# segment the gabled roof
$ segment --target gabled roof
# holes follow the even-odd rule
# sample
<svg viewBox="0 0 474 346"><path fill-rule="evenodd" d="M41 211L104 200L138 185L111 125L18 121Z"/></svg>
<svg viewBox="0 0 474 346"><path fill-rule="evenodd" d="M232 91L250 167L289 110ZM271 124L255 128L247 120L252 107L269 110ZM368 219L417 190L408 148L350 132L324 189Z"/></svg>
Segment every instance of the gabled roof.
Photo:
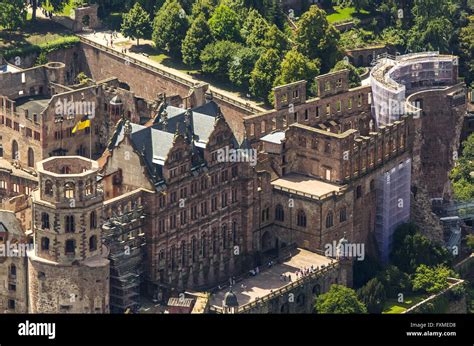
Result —
<svg viewBox="0 0 474 346"><path fill-rule="evenodd" d="M135 124L131 124L131 142L135 150L143 157L150 175L158 179L162 177L162 168L167 158L170 151L173 147L176 135L181 135L185 138L193 139L190 143L193 149L195 158L202 158L204 150L214 129L216 118L220 112L218 105L215 102L211 101L202 106L189 110L172 106L160 107L162 109L153 122L151 122L146 126ZM109 150L113 150L124 138L125 126L125 121L123 118L118 124L109 144ZM191 114L186 126L187 111ZM234 145L238 148L238 144L234 137ZM167 119L166 124L163 121L165 115Z"/></svg>

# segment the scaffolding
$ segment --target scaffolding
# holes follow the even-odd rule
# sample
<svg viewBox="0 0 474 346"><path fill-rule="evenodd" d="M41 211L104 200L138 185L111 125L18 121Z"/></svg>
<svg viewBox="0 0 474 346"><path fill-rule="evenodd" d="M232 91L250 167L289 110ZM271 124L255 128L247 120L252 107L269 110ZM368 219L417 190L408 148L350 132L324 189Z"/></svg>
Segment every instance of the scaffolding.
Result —
<svg viewBox="0 0 474 346"><path fill-rule="evenodd" d="M411 159L407 159L399 164L394 168L380 176L376 179L376 192L377 204L376 211L375 234L382 261L387 263L391 249L392 241L394 232L397 226L408 221L410 216L411 178Z"/></svg>
<svg viewBox="0 0 474 346"><path fill-rule="evenodd" d="M413 92L428 88L445 87L453 84L457 82L457 69L458 61L457 57L450 55L441 55L437 52L424 52L392 57L394 56L385 56L377 58L377 63L370 73L373 101L372 106L377 126L385 125L393 122L399 120L400 116L409 113L419 117L421 112L421 108L419 104L413 103L407 103L406 98Z"/></svg>
<svg viewBox="0 0 474 346"><path fill-rule="evenodd" d="M127 311L136 311L140 305L140 292L143 280L144 266L145 240L145 235L142 230L143 223L145 218L144 213L144 209L140 206L131 211L126 211L120 215L114 215L103 225L104 236L104 240L110 251L109 257L110 263L110 309L112 313L123 313Z"/></svg>

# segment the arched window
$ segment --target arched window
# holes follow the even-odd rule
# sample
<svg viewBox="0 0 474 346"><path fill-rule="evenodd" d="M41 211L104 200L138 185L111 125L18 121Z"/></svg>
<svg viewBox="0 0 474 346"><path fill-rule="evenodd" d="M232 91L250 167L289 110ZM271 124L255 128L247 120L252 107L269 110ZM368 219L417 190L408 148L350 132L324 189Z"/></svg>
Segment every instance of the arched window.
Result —
<svg viewBox="0 0 474 346"><path fill-rule="evenodd" d="M16 276L17 272L17 270L15 264L11 264L10 268L9 273L11 276Z"/></svg>
<svg viewBox="0 0 474 346"><path fill-rule="evenodd" d="M53 185L52 181L48 180L45 183L45 187L44 189L45 195L49 196L53 196Z"/></svg>
<svg viewBox="0 0 474 346"><path fill-rule="evenodd" d="M346 207L344 207L340 209L339 216L339 221L341 222L345 222L347 219L347 212Z"/></svg>
<svg viewBox="0 0 474 346"><path fill-rule="evenodd" d="M19 154L18 148L18 144L16 140L13 140L12 145L12 160L18 160L20 159Z"/></svg>
<svg viewBox="0 0 474 346"><path fill-rule="evenodd" d="M75 186L73 183L69 182L65 184L64 189L64 194L65 198L70 198L70 199L74 198L75 194Z"/></svg>
<svg viewBox="0 0 474 346"><path fill-rule="evenodd" d="M65 248L66 255L74 255L75 253L75 241L76 240L70 239L66 241Z"/></svg>
<svg viewBox="0 0 474 346"><path fill-rule="evenodd" d="M28 148L28 166L30 167L34 167L35 162L34 157L34 152L32 148Z"/></svg>
<svg viewBox="0 0 474 346"><path fill-rule="evenodd" d="M97 226L97 216L95 211L92 211L90 214L90 229L95 229Z"/></svg>
<svg viewBox="0 0 474 346"><path fill-rule="evenodd" d="M284 210L282 205L280 204L278 204L275 208L275 220L283 222L284 220Z"/></svg>
<svg viewBox="0 0 474 346"><path fill-rule="evenodd" d="M306 217L306 215L304 211L303 210L299 210L297 214L297 225L301 227L306 227L307 222Z"/></svg>
<svg viewBox="0 0 474 346"><path fill-rule="evenodd" d="M332 227L334 223L333 218L333 212L331 211L329 211L326 217L326 228L328 228Z"/></svg>
<svg viewBox="0 0 474 346"><path fill-rule="evenodd" d="M356 189L356 198L358 199L362 197L362 189L361 185L358 185Z"/></svg>
<svg viewBox="0 0 474 346"><path fill-rule="evenodd" d="M41 250L44 251L48 251L49 249L50 241L48 237L42 237L41 240Z"/></svg>
<svg viewBox="0 0 474 346"><path fill-rule="evenodd" d="M85 188L85 194L86 196L90 196L93 192L93 187L92 180L88 179L90 180L87 180Z"/></svg>
<svg viewBox="0 0 474 346"><path fill-rule="evenodd" d="M207 250L206 241L207 243L206 235L204 232L201 236L201 250L202 256L204 259L207 255Z"/></svg>
<svg viewBox="0 0 474 346"><path fill-rule="evenodd" d="M41 228L44 229L49 229L50 227L50 225L49 214L44 212L41 215Z"/></svg>
<svg viewBox="0 0 474 346"><path fill-rule="evenodd" d="M94 251L97 250L97 237L98 236L94 235L89 238L89 249L90 251Z"/></svg>
<svg viewBox="0 0 474 346"><path fill-rule="evenodd" d="M69 215L65 217L65 232L70 233L76 232L75 231L75 219L73 215Z"/></svg>

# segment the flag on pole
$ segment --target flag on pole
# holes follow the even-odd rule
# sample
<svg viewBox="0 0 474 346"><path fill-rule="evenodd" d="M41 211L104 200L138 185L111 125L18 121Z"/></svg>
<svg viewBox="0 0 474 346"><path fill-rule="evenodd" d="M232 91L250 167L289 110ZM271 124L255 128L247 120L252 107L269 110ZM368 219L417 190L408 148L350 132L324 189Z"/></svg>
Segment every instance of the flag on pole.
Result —
<svg viewBox="0 0 474 346"><path fill-rule="evenodd" d="M90 123L91 123L90 119L88 115L86 115L81 118L81 119L72 130L73 135L75 132L80 131L90 127Z"/></svg>

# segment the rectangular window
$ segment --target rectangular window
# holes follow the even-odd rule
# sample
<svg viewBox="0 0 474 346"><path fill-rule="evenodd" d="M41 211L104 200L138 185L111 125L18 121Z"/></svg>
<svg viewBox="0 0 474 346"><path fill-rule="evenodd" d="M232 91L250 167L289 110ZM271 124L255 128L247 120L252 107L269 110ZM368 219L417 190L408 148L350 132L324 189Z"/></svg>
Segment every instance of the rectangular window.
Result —
<svg viewBox="0 0 474 346"><path fill-rule="evenodd" d="M158 230L160 234L165 232L166 228L165 230L165 221L164 219L160 219L158 223Z"/></svg>
<svg viewBox="0 0 474 346"><path fill-rule="evenodd" d="M20 128L19 123L15 122L14 123L14 130L19 132L20 130Z"/></svg>
<svg viewBox="0 0 474 346"><path fill-rule="evenodd" d="M331 105L328 103L326 106L326 115L330 115L331 111Z"/></svg>
<svg viewBox="0 0 474 346"><path fill-rule="evenodd" d="M352 98L351 96L348 100L348 109L352 109Z"/></svg>
<svg viewBox="0 0 474 346"><path fill-rule="evenodd" d="M34 134L34 139L38 141L40 141L41 137L40 139L40 133L35 131Z"/></svg>
<svg viewBox="0 0 474 346"><path fill-rule="evenodd" d="M170 203L176 203L177 201L177 192L175 191L171 193L170 198Z"/></svg>
<svg viewBox="0 0 474 346"><path fill-rule="evenodd" d="M197 206L198 205L194 205L193 207L192 205L191 212L191 220L196 220L197 218L198 211Z"/></svg>
<svg viewBox="0 0 474 346"><path fill-rule="evenodd" d="M201 215L203 216L207 215L208 211L207 210L207 201L205 201L201 203Z"/></svg>
<svg viewBox="0 0 474 346"><path fill-rule="evenodd" d="M232 189L231 197L232 203L236 203L237 201L237 189L233 188L235 189Z"/></svg>
<svg viewBox="0 0 474 346"><path fill-rule="evenodd" d="M222 208L226 207L227 205L227 192L222 192L221 197L221 202Z"/></svg>
<svg viewBox="0 0 474 346"><path fill-rule="evenodd" d="M170 229L174 229L176 228L176 224L177 216L175 215L171 215L170 218Z"/></svg>
<svg viewBox="0 0 474 346"><path fill-rule="evenodd" d="M183 210L181 211L180 212L180 221L181 225L185 225L187 222L187 210Z"/></svg>
<svg viewBox="0 0 474 346"><path fill-rule="evenodd" d="M221 173L221 180L222 182L226 182L228 179L228 172L227 170L223 170Z"/></svg>
<svg viewBox="0 0 474 346"><path fill-rule="evenodd" d="M211 212L215 212L217 209L217 196L213 196L211 199Z"/></svg>

